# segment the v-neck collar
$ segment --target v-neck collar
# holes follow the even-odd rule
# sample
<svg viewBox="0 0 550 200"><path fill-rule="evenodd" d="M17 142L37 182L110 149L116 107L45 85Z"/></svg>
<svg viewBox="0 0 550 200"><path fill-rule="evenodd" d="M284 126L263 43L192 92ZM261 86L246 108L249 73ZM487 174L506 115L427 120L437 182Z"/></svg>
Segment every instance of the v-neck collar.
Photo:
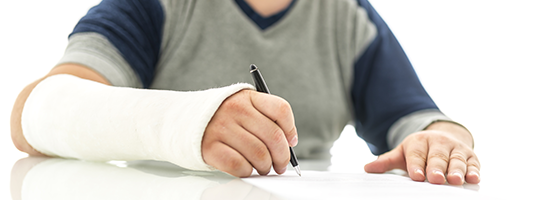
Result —
<svg viewBox="0 0 550 200"><path fill-rule="evenodd" d="M263 17L251 8L250 5L243 0L234 0L241 9L260 29L264 30L268 28L277 22L289 11L296 1L297 0L292 0L292 1L287 8L280 12L276 14L269 17Z"/></svg>

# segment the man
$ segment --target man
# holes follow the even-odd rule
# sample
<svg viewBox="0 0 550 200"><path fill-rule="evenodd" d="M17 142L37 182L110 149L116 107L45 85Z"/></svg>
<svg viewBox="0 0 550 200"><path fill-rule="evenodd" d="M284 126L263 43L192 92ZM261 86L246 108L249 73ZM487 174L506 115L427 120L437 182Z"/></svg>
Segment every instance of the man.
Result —
<svg viewBox="0 0 550 200"><path fill-rule="evenodd" d="M261 174L267 174L271 167L279 174L284 172L290 157L288 147L293 145L299 158L327 158L330 148L346 124L354 123L359 135L366 141L374 154L382 154L377 161L365 165L365 171L378 173L397 168L407 170L412 180L454 184L479 183L479 162L473 151L473 137L464 127L443 115L422 87L410 63L388 27L367 1L341 0L337 1L257 0L213 1L127 0L123 1L105 0L83 17L71 35L67 50L60 62L46 77L31 84L20 93L12 113L12 137L17 148L32 155L48 155L93 160L125 160L148 159L169 161L186 168L198 170L221 170L239 177L249 176L254 168ZM274 96L253 91L252 85L242 83L251 81L246 69L253 62L260 67ZM299 131L301 142L297 147Z"/></svg>

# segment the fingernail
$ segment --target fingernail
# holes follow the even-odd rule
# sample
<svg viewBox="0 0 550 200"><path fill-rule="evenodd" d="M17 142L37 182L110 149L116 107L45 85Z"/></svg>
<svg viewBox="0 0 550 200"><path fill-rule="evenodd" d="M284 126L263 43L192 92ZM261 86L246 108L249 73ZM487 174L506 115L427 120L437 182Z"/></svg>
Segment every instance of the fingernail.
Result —
<svg viewBox="0 0 550 200"><path fill-rule="evenodd" d="M467 174L472 175L473 175L479 178L481 176L476 172L470 172Z"/></svg>
<svg viewBox="0 0 550 200"><path fill-rule="evenodd" d="M293 147L297 145L298 141L298 139L296 135L290 142L290 146Z"/></svg>
<svg viewBox="0 0 550 200"><path fill-rule="evenodd" d="M419 174L423 176L424 175L422 170L421 169L418 169L414 170L415 175L416 174Z"/></svg>
<svg viewBox="0 0 550 200"><path fill-rule="evenodd" d="M461 180L461 182L464 182L464 177L462 173L458 172L454 172L449 174L451 176L458 176Z"/></svg>
<svg viewBox="0 0 550 200"><path fill-rule="evenodd" d="M462 173L458 172L452 172L454 173L450 173L449 175L461 177L463 177Z"/></svg>
<svg viewBox="0 0 550 200"><path fill-rule="evenodd" d="M445 176L442 171L438 170L433 170L433 172L431 173L439 175L443 177L445 177Z"/></svg>

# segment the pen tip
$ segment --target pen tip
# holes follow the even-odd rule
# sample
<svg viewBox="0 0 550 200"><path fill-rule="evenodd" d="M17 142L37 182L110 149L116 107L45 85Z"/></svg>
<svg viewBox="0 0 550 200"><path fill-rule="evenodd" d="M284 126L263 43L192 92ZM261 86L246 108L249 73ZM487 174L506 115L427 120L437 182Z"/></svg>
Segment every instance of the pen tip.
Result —
<svg viewBox="0 0 550 200"><path fill-rule="evenodd" d="M254 64L251 64L250 67L250 71L256 70L257 68L258 67Z"/></svg>
<svg viewBox="0 0 550 200"><path fill-rule="evenodd" d="M299 166L298 165L294 167L295 170L297 174L301 177L301 171Z"/></svg>

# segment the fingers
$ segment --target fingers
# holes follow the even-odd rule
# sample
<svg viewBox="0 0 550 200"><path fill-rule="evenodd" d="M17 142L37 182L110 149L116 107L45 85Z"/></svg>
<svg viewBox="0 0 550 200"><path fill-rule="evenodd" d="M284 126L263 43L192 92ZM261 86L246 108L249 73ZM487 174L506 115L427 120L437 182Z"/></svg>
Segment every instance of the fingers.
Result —
<svg viewBox="0 0 550 200"><path fill-rule="evenodd" d="M272 165L275 171L280 174L285 172L290 159L290 154L287 141L281 129L275 123L264 116L258 113L259 116L254 117L255 120L248 120L229 125L230 126L235 126L228 129L229 130L234 130L229 133L221 134L220 139L241 153L257 170L259 174L263 175L268 174Z"/></svg>
<svg viewBox="0 0 550 200"><path fill-rule="evenodd" d="M282 130L285 135L288 142L290 146L296 146L298 141L297 136L297 131L295 125L294 116L290 104L282 98L276 96L270 95L263 93L256 92L250 95L251 101L254 107L260 112L269 118L277 124Z"/></svg>
<svg viewBox="0 0 550 200"><path fill-rule="evenodd" d="M449 162L447 178L448 183L454 185L461 185L465 182L464 181L465 174L467 170L467 157L464 153L464 152L457 149L454 149L449 158Z"/></svg>
<svg viewBox="0 0 550 200"><path fill-rule="evenodd" d="M241 121L241 126L251 134L255 136L261 144L267 150L267 154L270 158L269 160L265 159L261 161L272 163L275 171L279 174L281 174L285 172L290 159L289 145L285 136L281 128L275 123L268 118L258 113L258 116L254 116L254 120ZM259 147L254 147L248 143L242 143L239 145L250 147L252 148L248 148L248 151L258 152L257 151ZM250 161L257 160L258 158L254 157L244 156ZM269 172L269 167L266 171ZM261 169L255 168L259 171Z"/></svg>
<svg viewBox="0 0 550 200"><path fill-rule="evenodd" d="M289 162L290 158L289 146L295 146L297 142L297 134L294 122L294 118L289 104L284 100L275 96L257 92L250 92L250 100L254 109L256 109L245 113L241 113L239 116L247 118L238 122L242 127L254 135L265 144L270 154L274 170L280 174L284 173Z"/></svg>
<svg viewBox="0 0 550 200"><path fill-rule="evenodd" d="M447 174L448 163L449 163L450 152L452 148L445 140L441 141L431 141L428 156L426 171L427 178L430 183L439 184L444 184L446 181L445 174Z"/></svg>
<svg viewBox="0 0 550 200"><path fill-rule="evenodd" d="M253 167L262 175L268 174L272 166L277 173L281 174L285 172L290 159L289 146L294 146L297 142L297 135L292 112L288 103L279 97L251 91L247 90L243 90L231 96L222 103L207 126L203 138L202 145L203 157L206 163L230 174L237 176L245 174L242 170L237 170L230 166L236 166L235 162L245 162L244 166ZM226 153L230 153L231 157L222 159L220 155L222 151ZM223 144L223 148L217 145Z"/></svg>
<svg viewBox="0 0 550 200"><path fill-rule="evenodd" d="M417 139L411 141L418 145L407 145L404 147L404 151L407 167L407 171L411 179L415 181L424 181L426 178L425 174L426 162L429 148L427 143L422 141L423 138L419 138L421 141L416 141Z"/></svg>
<svg viewBox="0 0 550 200"><path fill-rule="evenodd" d="M233 126L223 130L232 130L232 131L220 134L220 141L221 141L238 152L241 155L253 166L260 175L267 175L271 168L272 164L272 160L270 152L266 146L262 141L246 130L237 124L231 124L228 126Z"/></svg>
<svg viewBox="0 0 550 200"><path fill-rule="evenodd" d="M375 161L364 166L365 171L369 173L382 173L394 169L402 169L407 171L411 179L418 181L424 181L427 179L430 183L437 184L443 184L447 182L452 185L460 185L466 182L476 184L480 182L479 169L479 161L471 149L464 145L450 138L436 134L418 134L406 140L400 145L393 150L381 156Z"/></svg>
<svg viewBox="0 0 550 200"><path fill-rule="evenodd" d="M475 184L480 183L480 162L470 146L450 136L444 132L434 131L422 131L408 136L400 145L393 150L387 153L382 155L375 161L364 166L365 172L376 173L382 173L394 169L402 169L407 170L410 178L415 181L424 181L427 179L430 183L437 184L443 184L447 182L452 185L463 185L465 182Z"/></svg>
<svg viewBox="0 0 550 200"><path fill-rule="evenodd" d="M479 173L480 165L477 156L473 153L472 149L464 145L458 144L451 152L449 158L449 162L447 176L447 182L452 185L461 185L465 183L465 182L469 183L476 184L480 182L480 177Z"/></svg>
<svg viewBox="0 0 550 200"><path fill-rule="evenodd" d="M430 183L437 184L443 184L447 182L452 185L460 185L466 182L475 184L480 182L479 173L479 162L472 149L465 144L453 138L438 132L430 132L428 131L413 135L405 140L401 146L403 146L407 166L407 170L412 180L419 181L424 181L426 178Z"/></svg>
<svg viewBox="0 0 550 200"><path fill-rule="evenodd" d="M465 178L467 183L476 184L478 184L480 181L480 163L477 157L477 156L474 155L468 159L467 169L467 173Z"/></svg>

